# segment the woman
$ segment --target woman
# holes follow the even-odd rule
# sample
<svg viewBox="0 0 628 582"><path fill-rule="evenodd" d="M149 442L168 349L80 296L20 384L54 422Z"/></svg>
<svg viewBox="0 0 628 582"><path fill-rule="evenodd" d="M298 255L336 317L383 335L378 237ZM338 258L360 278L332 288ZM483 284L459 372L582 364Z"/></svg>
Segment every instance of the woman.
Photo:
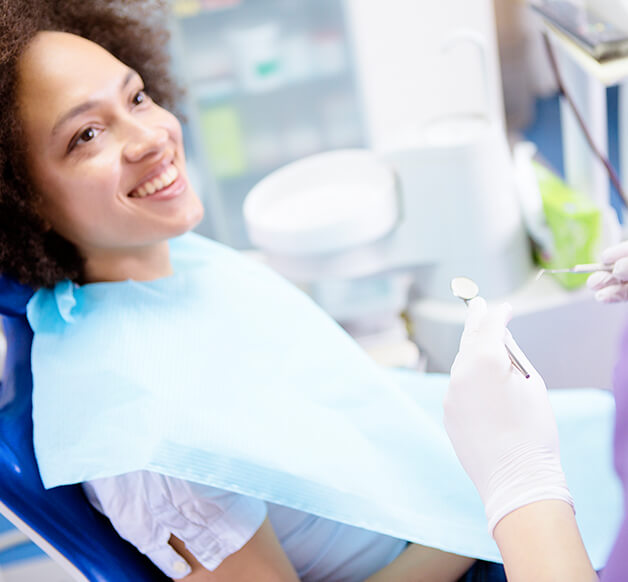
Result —
<svg viewBox="0 0 628 582"><path fill-rule="evenodd" d="M157 24L154 1L130 3L126 2L31 2L2 0L0 40L0 144L0 272L35 288L51 288L65 279L79 285L130 280L153 281L173 274L168 241L192 229L201 220L203 208L187 179L180 124L162 105L172 105L177 93L166 72L165 33ZM84 487L91 502L108 516L121 535L131 541L171 578L199 581L298 580L409 580L456 581L472 566L473 560L345 525L235 494L144 471L89 481Z"/></svg>
<svg viewBox="0 0 628 582"><path fill-rule="evenodd" d="M527 380L512 368L504 346L510 314L510 307L504 304L489 311L483 299L478 298L471 301L459 351L451 371L451 381L445 404L445 424L460 461L478 489L484 503L491 531L503 557L508 580L512 582L532 580L539 582L562 580L589 582L598 579L581 539L561 465L556 425L543 380L522 353L531 377ZM626 478L628 366L628 328L621 343L614 381L616 416L614 444L616 469L624 488L624 500L628 482ZM586 282L600 302L618 302L628 299L628 241L604 250L602 262L614 265L613 272L595 272ZM615 544L601 577L604 582L620 582L628 577L625 555L628 548L628 523L625 513Z"/></svg>

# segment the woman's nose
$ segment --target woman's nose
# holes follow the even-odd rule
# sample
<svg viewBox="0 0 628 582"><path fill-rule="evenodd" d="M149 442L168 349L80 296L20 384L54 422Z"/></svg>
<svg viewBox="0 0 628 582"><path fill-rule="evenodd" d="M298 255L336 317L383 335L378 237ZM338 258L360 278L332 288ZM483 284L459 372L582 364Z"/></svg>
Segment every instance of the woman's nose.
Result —
<svg viewBox="0 0 628 582"><path fill-rule="evenodd" d="M167 129L160 127L144 127L138 125L131 130L131 134L128 139L123 151L125 158L130 162L135 162L140 161L148 156L159 154L164 150L167 145L169 139L169 135Z"/></svg>

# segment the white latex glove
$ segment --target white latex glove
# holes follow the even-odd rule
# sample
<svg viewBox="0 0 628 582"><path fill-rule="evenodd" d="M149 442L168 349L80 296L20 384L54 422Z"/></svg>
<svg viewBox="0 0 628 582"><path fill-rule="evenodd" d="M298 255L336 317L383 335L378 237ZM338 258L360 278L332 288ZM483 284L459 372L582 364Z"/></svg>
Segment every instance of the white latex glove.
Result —
<svg viewBox="0 0 628 582"><path fill-rule="evenodd" d="M608 264L614 264L612 272L597 271L591 274L587 280L587 286L592 290L596 291L595 296L596 300L606 303L612 303L628 300L628 240L608 248L602 253L601 262Z"/></svg>
<svg viewBox="0 0 628 582"><path fill-rule="evenodd" d="M484 504L491 534L500 519L521 506L544 499L561 499L573 505L560 462L557 427L544 382L512 339L506 328L511 312L510 307L505 304L489 312L484 299L478 297L469 302L468 314L458 354L452 367L450 385L444 401L445 426L460 461L477 488ZM531 375L527 379L511 365L504 343L509 336L509 346Z"/></svg>

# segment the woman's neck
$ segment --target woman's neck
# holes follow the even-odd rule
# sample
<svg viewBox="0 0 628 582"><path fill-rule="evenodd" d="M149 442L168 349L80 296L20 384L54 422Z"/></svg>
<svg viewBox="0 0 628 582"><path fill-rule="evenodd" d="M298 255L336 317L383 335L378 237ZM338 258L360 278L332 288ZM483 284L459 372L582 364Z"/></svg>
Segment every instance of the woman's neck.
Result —
<svg viewBox="0 0 628 582"><path fill-rule="evenodd" d="M85 277L87 283L121 281L130 279L140 281L148 281L168 276L173 273L167 240L155 245L130 249L110 249L106 252L95 254L89 254L85 261Z"/></svg>

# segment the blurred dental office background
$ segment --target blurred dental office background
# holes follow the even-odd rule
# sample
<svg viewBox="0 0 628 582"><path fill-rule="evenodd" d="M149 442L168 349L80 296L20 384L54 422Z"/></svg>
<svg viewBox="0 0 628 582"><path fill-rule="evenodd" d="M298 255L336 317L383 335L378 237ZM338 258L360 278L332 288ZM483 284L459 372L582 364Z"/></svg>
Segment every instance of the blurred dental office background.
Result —
<svg viewBox="0 0 628 582"><path fill-rule="evenodd" d="M591 263L603 244L623 236L623 203L577 129L558 88L542 36L548 30L560 67L600 146L616 168L622 169L621 133L623 68L610 74L590 63L590 56L523 0L206 0L173 0L171 24L175 72L186 87L184 128L190 176L207 209L198 231L268 262L308 292L382 364L446 372L456 351L465 307L453 298L445 282L453 275L474 276L488 300L509 300L515 307L512 332L552 388L589 385L609 388L615 340L625 318L625 307L597 306L579 280L535 279L539 261L560 259ZM309 235L325 239L305 248L301 231L288 238L285 224L277 219L275 231L262 233L243 213L244 201L262 180L286 165L318 153L357 148L374 152L374 158L356 160L355 179L346 189L367 188L357 174L369 175L369 164L394 169L397 191L372 195L392 204L396 215L370 238L356 227L369 197L356 194L342 200L343 210L325 197L333 183L317 180L321 208L307 191L264 191L273 204L294 193L297 209L322 221L305 224ZM0 582L63 582L71 579L7 521L0 519ZM571 4L588 11L583 27L628 21L627 1L597 2L541 0L533 4ZM336 211L349 214L339 228L328 216ZM579 254L570 255L560 245L579 244ZM603 66L625 62L621 54ZM554 207L556 191L567 198ZM578 150L567 154L564 139ZM584 160L573 172L574 158Z"/></svg>
<svg viewBox="0 0 628 582"><path fill-rule="evenodd" d="M384 363L447 372L456 351L465 308L451 297L447 282L455 275L474 276L488 300L508 300L516 307L511 329L551 386L610 385L614 340L624 311L595 307L580 278L533 281L539 259L547 266L569 266L576 262L592 262L601 248L621 237L623 205L559 95L542 34L548 30L562 72L598 144L618 167L618 78L616 83L601 82L564 48L567 42L531 4L588 10L583 1L551 0L450 0L440 3L393 0L385 4L372 0L184 0L175 3L173 52L180 76L189 89L186 103L188 164L208 212L198 231L261 258L307 291L361 343ZM372 161L324 158L309 167L291 164L292 182L278 169L314 154L356 147L375 153ZM400 190L387 196L363 179L377 164L393 166ZM378 214L392 216L370 238L359 230ZM592 26L624 14L612 5L613 14L594 12ZM335 193L333 180L343 180L344 193ZM540 341L540 329L556 330ZM248 220L242 205L250 198ZM570 357L582 365L566 365Z"/></svg>

